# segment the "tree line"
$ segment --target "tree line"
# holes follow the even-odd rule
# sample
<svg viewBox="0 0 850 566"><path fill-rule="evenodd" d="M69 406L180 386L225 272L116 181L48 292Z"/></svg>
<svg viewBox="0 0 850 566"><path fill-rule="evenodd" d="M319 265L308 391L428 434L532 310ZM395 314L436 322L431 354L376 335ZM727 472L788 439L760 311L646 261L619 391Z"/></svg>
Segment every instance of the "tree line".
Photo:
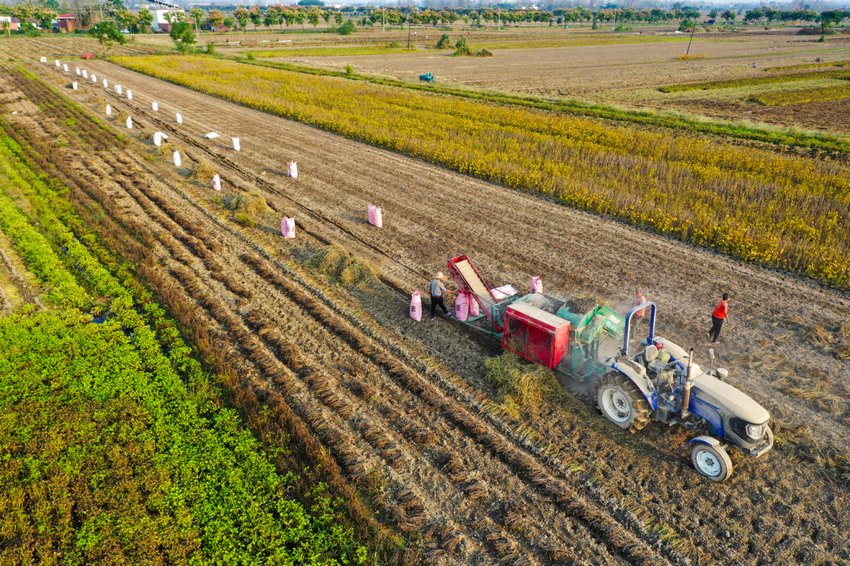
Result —
<svg viewBox="0 0 850 566"><path fill-rule="evenodd" d="M737 21L739 15L735 11L714 9L704 14L698 9L678 4L673 9L653 8L608 8L593 10L582 7L547 10L482 8L445 8L440 10L408 8L383 9L379 8L356 8L341 11L316 5L306 5L302 0L301 5L259 7L239 7L229 12L219 9L213 9L207 12L197 7L190 9L189 15L197 32L204 27L248 30L250 24L257 30L260 26L273 27L312 25L315 29L322 20L328 27L341 26L347 17L363 26L386 25L451 25L462 20L464 24L478 27L494 23L498 26L504 24L535 23L546 25L592 22L639 23L657 24L688 20L697 22L704 18L710 22L723 20L728 24ZM127 10L121 0L110 0L103 4L91 4L86 0L74 0L75 10L70 10L64 0L62 8L73 12L80 25L87 27L101 19L114 19L118 28L133 33L141 33L149 31L154 18L152 13L143 7L137 14ZM748 10L742 15L745 23L819 23L824 30L833 25L839 25L850 16L850 10L829 10L821 12L807 9L780 10L764 7ZM49 28L60 7L57 0L43 0L37 4L21 4L0 7L0 12L20 18L22 22L35 21L44 29ZM186 20L185 14L181 18L176 11L173 17L179 21Z"/></svg>

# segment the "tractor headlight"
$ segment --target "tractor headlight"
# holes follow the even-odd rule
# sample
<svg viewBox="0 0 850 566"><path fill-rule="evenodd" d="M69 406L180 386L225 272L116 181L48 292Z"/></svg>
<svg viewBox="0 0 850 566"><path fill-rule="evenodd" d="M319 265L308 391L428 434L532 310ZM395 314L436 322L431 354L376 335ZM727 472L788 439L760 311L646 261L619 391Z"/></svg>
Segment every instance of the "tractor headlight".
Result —
<svg viewBox="0 0 850 566"><path fill-rule="evenodd" d="M759 425L751 424L746 424L746 432L749 437L755 440L761 439L765 432L766 427L767 423Z"/></svg>
<svg viewBox="0 0 850 566"><path fill-rule="evenodd" d="M757 442L763 438L767 426L767 422L760 424L756 424L750 423L738 417L732 417L730 420L731 429L742 441L752 443Z"/></svg>

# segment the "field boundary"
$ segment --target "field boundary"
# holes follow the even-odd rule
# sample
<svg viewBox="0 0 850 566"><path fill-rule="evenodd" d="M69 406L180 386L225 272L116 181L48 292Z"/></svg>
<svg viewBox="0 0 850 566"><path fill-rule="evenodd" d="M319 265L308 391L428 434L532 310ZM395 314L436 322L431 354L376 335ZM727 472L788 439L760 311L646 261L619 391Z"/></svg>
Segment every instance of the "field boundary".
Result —
<svg viewBox="0 0 850 566"><path fill-rule="evenodd" d="M507 93L491 92L433 84L420 84L384 77L330 70L279 62L253 60L222 56L214 57L246 64L320 76L329 76L367 82L378 85L401 88L501 104L512 105L577 116L602 118L608 120L697 132L720 137L724 136L737 139L820 150L845 154L850 154L850 139L826 135L816 135L789 130L779 131L757 128L734 122L709 121L636 110L624 110L598 104L592 104L569 100L556 100L533 96L523 96Z"/></svg>

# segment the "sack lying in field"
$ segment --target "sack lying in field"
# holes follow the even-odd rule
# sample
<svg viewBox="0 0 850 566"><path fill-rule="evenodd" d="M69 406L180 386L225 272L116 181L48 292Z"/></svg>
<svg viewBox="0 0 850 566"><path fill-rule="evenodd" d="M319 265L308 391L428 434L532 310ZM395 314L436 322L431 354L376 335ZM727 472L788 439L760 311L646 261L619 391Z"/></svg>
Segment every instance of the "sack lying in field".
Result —
<svg viewBox="0 0 850 566"><path fill-rule="evenodd" d="M233 149L236 151L240 151L240 138L232 138L233 145Z"/></svg>
<svg viewBox="0 0 850 566"><path fill-rule="evenodd" d="M177 113L176 116L176 121L178 124L182 124L183 123L183 119L181 114Z"/></svg>
<svg viewBox="0 0 850 566"><path fill-rule="evenodd" d="M543 288L542 279L539 277L533 277L531 281L531 294L539 293L543 293Z"/></svg>
<svg viewBox="0 0 850 566"><path fill-rule="evenodd" d="M122 94L122 89L121 85L116 85L115 88L115 92L120 95Z"/></svg>
<svg viewBox="0 0 850 566"><path fill-rule="evenodd" d="M296 237L295 228L295 222L294 218L290 218L285 216L282 222L282 234L285 239L293 239Z"/></svg>
<svg viewBox="0 0 850 566"><path fill-rule="evenodd" d="M55 60L55 65L58 67L62 66L61 65L59 60Z"/></svg>
<svg viewBox="0 0 850 566"><path fill-rule="evenodd" d="M410 317L417 321L421 321L422 315L422 308L421 295L419 291L417 291L412 294L410 305Z"/></svg>
<svg viewBox="0 0 850 566"><path fill-rule="evenodd" d="M105 113L106 115L110 115L112 114L112 110L111 105L107 104L105 109Z"/></svg>
<svg viewBox="0 0 850 566"><path fill-rule="evenodd" d="M182 163L181 157L179 151L175 151L173 156L174 158L174 163L175 167L180 167Z"/></svg>
<svg viewBox="0 0 850 566"><path fill-rule="evenodd" d="M77 82L73 82L72 85L73 90L77 90L78 88L78 84Z"/></svg>
<svg viewBox="0 0 850 566"><path fill-rule="evenodd" d="M480 316L480 309L479 305L477 301L474 297L470 296L469 299L469 317L475 317Z"/></svg>
<svg viewBox="0 0 850 566"><path fill-rule="evenodd" d="M76 73L77 75L81 75L81 71L79 67L76 68Z"/></svg>
<svg viewBox="0 0 850 566"><path fill-rule="evenodd" d="M103 84L104 88L108 88L108 83L106 79L103 79Z"/></svg>
<svg viewBox="0 0 850 566"><path fill-rule="evenodd" d="M67 64L63 64L63 68L65 72L68 72L69 68L68 70L68 66Z"/></svg>
<svg viewBox="0 0 850 566"><path fill-rule="evenodd" d="M97 79L95 74L92 74L91 77L92 82L95 83L97 82Z"/></svg>
<svg viewBox="0 0 850 566"><path fill-rule="evenodd" d="M41 57L40 62L45 63L47 63L47 58L45 57Z"/></svg>
<svg viewBox="0 0 850 566"><path fill-rule="evenodd" d="M469 309L469 302L470 298L468 294L464 292L460 292L455 303L455 315L457 319L461 321L465 321L468 319Z"/></svg>
<svg viewBox="0 0 850 566"><path fill-rule="evenodd" d="M212 132L202 136L206 139L213 139L221 136L218 133Z"/></svg>
<svg viewBox="0 0 850 566"><path fill-rule="evenodd" d="M126 125L128 129L132 129L133 125L132 118L130 117L128 117L126 123Z"/></svg>
<svg viewBox="0 0 850 566"><path fill-rule="evenodd" d="M297 162L289 162L287 163L288 169L288 176L293 178L297 178L298 177L298 173Z"/></svg>
<svg viewBox="0 0 850 566"><path fill-rule="evenodd" d="M369 205L368 209L369 223L375 227L382 228L382 209L373 205Z"/></svg>
<svg viewBox="0 0 850 566"><path fill-rule="evenodd" d="M128 100L132 100L133 98L132 92L129 88L127 91L127 96Z"/></svg>
<svg viewBox="0 0 850 566"><path fill-rule="evenodd" d="M88 78L88 72L85 70L83 70L82 73L83 78Z"/></svg>
<svg viewBox="0 0 850 566"><path fill-rule="evenodd" d="M158 147L162 145L163 140L168 138L168 136L160 132L156 132L154 135L154 145Z"/></svg>
<svg viewBox="0 0 850 566"><path fill-rule="evenodd" d="M213 189L217 191L221 191L221 184L220 177L217 173L213 176L212 183Z"/></svg>

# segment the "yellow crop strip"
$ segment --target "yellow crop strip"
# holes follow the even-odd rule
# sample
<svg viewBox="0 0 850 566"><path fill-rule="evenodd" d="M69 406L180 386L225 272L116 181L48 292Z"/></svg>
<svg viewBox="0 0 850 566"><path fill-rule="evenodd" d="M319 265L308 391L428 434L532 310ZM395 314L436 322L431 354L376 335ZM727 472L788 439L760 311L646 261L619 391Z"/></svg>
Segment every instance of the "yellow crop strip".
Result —
<svg viewBox="0 0 850 566"><path fill-rule="evenodd" d="M497 105L331 77L322 77L202 57L171 56L113 59L129 68L276 115L295 119L356 139L434 162L467 174L555 198L568 205L617 218L752 262L809 276L840 288L850 288L850 168L844 165L725 143L714 139L677 138L674 130L650 132L562 114Z"/></svg>

